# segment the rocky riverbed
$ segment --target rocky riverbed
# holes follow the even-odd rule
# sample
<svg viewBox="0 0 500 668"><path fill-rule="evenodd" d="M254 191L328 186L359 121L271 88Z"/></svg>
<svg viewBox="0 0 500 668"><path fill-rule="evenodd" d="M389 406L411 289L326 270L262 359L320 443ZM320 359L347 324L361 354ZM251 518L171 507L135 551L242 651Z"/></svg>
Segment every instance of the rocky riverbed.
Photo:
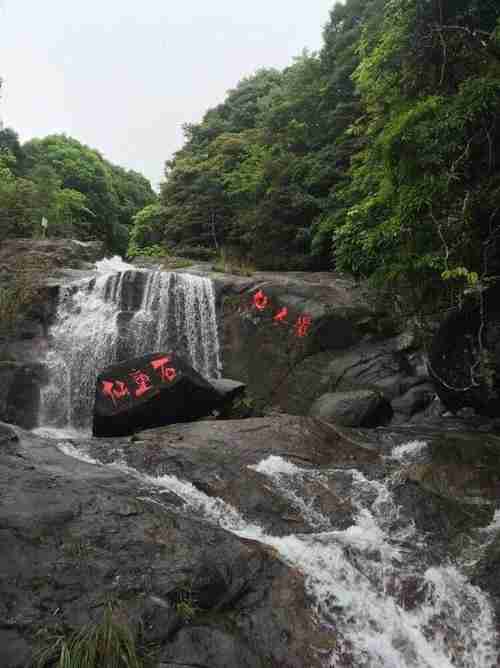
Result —
<svg viewBox="0 0 500 668"><path fill-rule="evenodd" d="M110 601L134 631L138 644L152 653L156 666L196 665L205 668L273 666L496 666L500 593L497 580L500 485L500 438L454 431L348 430L315 419L284 416L176 425L110 440L50 434L50 438L2 425L0 452L2 548L0 554L2 578L0 652L4 668L23 667L40 637L37 633L73 629L99 617Z"/></svg>
<svg viewBox="0 0 500 668"><path fill-rule="evenodd" d="M451 415L439 401L416 340L348 279L330 274L257 274L248 278L216 274L208 266L188 270L213 280L223 372L248 384L248 396L239 408L249 419L205 420L144 431L125 438L96 439L66 423L40 426L40 403L50 375L46 354L53 350L61 289L72 299L83 284L89 295L97 284L92 263L100 249L64 242L15 242L16 253L47 256L53 265L38 299L0 344L0 517L0 665L4 668L26 668L38 648L101 619L108 608L131 631L146 668L309 668L334 666L340 668L492 668L499 665L500 611L500 440L496 421L471 414ZM105 302L120 334L136 318L143 333L154 315L151 277L128 267L120 300ZM8 283L9 243L0 246L0 281ZM84 294L76 309L64 311L62 321L86 309ZM169 278L169 290L190 282ZM122 279L109 281L114 291Z"/></svg>

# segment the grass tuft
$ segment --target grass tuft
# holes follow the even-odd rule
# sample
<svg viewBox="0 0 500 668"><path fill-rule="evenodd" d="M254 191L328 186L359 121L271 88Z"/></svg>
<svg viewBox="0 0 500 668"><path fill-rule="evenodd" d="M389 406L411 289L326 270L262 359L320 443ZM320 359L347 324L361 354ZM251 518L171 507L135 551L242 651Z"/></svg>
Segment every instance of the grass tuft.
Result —
<svg viewBox="0 0 500 668"><path fill-rule="evenodd" d="M143 668L142 662L138 657L134 638L129 626L117 619L110 604L106 609L103 620L99 623L87 625L67 637L62 633L45 636L43 645L34 657L33 668Z"/></svg>

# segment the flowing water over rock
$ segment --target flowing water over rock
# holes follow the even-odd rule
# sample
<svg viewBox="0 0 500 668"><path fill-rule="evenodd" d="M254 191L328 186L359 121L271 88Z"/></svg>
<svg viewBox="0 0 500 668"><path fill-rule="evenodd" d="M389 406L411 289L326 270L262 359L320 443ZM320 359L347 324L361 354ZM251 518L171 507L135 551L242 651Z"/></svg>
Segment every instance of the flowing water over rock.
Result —
<svg viewBox="0 0 500 668"><path fill-rule="evenodd" d="M379 468L369 471L347 466L300 467L284 455L269 455L245 467L304 519L311 532L275 535L253 521L247 520L239 509L221 498L205 492L188 480L169 474L151 475L130 465L130 452L145 442L140 440L130 446L114 442L105 464L139 480L145 497L167 507L173 497L182 500L185 512L218 526L241 538L257 541L276 550L284 562L303 573L307 590L314 604L315 613L322 627L331 633L331 646L321 654L324 667L396 668L491 668L497 665L496 619L487 594L470 583L460 562L437 562L424 533L416 528L412 516L397 504L393 490L401 483L403 454L407 467L425 454L426 444L423 440L399 443L385 454L386 468L382 476ZM344 529L339 529L336 515L318 511L308 490L312 484L335 489L352 507L351 523ZM102 466L96 458L96 446L90 441L77 443L62 439L57 445L65 454ZM482 530L487 533L494 530L499 521L497 512L490 527ZM167 450L166 434L175 435L167 429L161 432ZM176 449L176 460L180 458L185 444ZM248 427L245 432L257 431L258 427Z"/></svg>
<svg viewBox="0 0 500 668"><path fill-rule="evenodd" d="M115 260L101 263L96 277L62 289L48 360L52 379L44 392L41 421L61 452L95 466L98 471L116 471L141 487L135 501L153 503L159 512L224 529L231 537L266 547L295 573L303 575L311 614L329 641L313 648L323 668L493 668L498 665L498 625L492 601L484 591L472 584L470 575L499 533L499 511L492 510L498 495L477 504L475 478L466 469L463 505L440 506L444 499L427 488L443 481L427 439L406 437L370 444L368 435L348 436L319 421L288 416L241 421L193 423L136 434L133 439L87 439L63 429L87 427L90 420L96 370L123 358L171 347L186 355L202 375L217 376L220 364L213 290L208 278L139 270ZM188 665L184 647L175 655L179 634L166 643L163 665ZM244 666L279 665L310 667L311 662L277 660L268 647L259 659ZM230 621L247 619L253 606L243 599ZM253 638L276 637L252 621L248 634ZM189 628L215 633L207 617ZM226 663L196 657L196 665L233 665ZM455 513L468 517L465 529L451 517ZM456 468L453 493L459 495L461 478ZM173 552L168 532L161 536L167 550ZM207 556L215 553L216 543L206 543ZM135 517L136 510L123 509L123 517ZM243 633L243 621L235 634Z"/></svg>
<svg viewBox="0 0 500 668"><path fill-rule="evenodd" d="M93 280L86 279L61 288L56 320L50 332L51 347L46 359L49 372L49 383L42 392L40 416L40 424L45 426L87 429L91 421L97 371L117 361L146 353L172 349L187 358L196 370L206 377L219 376L220 361L214 291L210 279L193 275L141 270L122 262L118 257L97 263L97 276Z"/></svg>

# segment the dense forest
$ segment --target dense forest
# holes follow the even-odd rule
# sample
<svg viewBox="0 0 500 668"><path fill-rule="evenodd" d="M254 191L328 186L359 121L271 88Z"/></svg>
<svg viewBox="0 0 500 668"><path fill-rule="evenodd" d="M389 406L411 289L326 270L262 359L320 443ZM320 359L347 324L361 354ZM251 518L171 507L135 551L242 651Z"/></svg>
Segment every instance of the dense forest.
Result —
<svg viewBox="0 0 500 668"><path fill-rule="evenodd" d="M349 0L333 7L323 33L324 43L319 53L304 53L282 72L267 68L243 79L218 107L208 110L200 123L185 126L185 144L167 164L159 202L138 218L133 237L139 246L161 242L171 249L200 255L221 250L256 267L272 269L336 269L397 287L415 303L473 288L499 271L498 237L500 228L500 4L495 0Z"/></svg>
<svg viewBox="0 0 500 668"><path fill-rule="evenodd" d="M478 290L500 272L500 4L495 0L348 0L332 7L319 53L303 53L285 70L263 69L241 80L221 104L207 111L200 123L184 125L185 144L167 163L159 200L144 177L110 164L98 153L65 136L53 136L21 145L12 130L0 132L0 227L7 235L27 236L39 233L41 214L50 219L50 234L104 239L109 249L134 255L160 251L200 258L222 255L258 269L335 269L394 288L400 299L414 306L450 302L469 290Z"/></svg>
<svg viewBox="0 0 500 668"><path fill-rule="evenodd" d="M110 252L126 253L134 216L146 206L156 202L157 198L148 180L136 172L128 171L105 160L99 153L64 135L55 135L40 139L34 139L21 145L16 132L8 128L0 131L0 223L1 237L37 237L43 233L41 225L42 216L48 220L47 234L51 237L71 237L82 240L99 239L103 241Z"/></svg>

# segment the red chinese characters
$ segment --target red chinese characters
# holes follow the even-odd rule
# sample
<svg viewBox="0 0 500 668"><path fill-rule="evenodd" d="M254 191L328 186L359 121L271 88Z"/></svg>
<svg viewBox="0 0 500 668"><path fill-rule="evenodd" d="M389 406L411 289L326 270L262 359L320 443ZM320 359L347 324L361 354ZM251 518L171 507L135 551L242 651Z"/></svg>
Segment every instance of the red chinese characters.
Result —
<svg viewBox="0 0 500 668"><path fill-rule="evenodd" d="M162 381L168 382L172 382L176 378L177 374L175 369L169 365L171 361L171 356L166 356L161 358L151 361L151 365L156 372L161 376Z"/></svg>
<svg viewBox="0 0 500 668"><path fill-rule="evenodd" d="M259 310L264 310L267 306L269 302L268 298L262 290L258 290L253 297L253 305Z"/></svg>
<svg viewBox="0 0 500 668"><path fill-rule="evenodd" d="M286 306L282 308L279 311L273 318L274 321L279 323L282 322L286 322L286 319L288 315L288 309Z"/></svg>
<svg viewBox="0 0 500 668"><path fill-rule="evenodd" d="M131 395L130 394L127 385L121 381L102 381L102 393L107 397L112 400L115 407L117 401Z"/></svg>
<svg viewBox="0 0 500 668"><path fill-rule="evenodd" d="M137 386L137 388L134 393L136 397L140 397L153 387L150 378L144 371L140 370L129 374L132 378Z"/></svg>
<svg viewBox="0 0 500 668"><path fill-rule="evenodd" d="M260 311L267 309L274 314L271 316L273 323L289 325L296 337L303 338L308 335L313 320L309 314L303 314L298 316L295 322L289 320L290 312L288 306L281 306L273 304L263 290L260 289L252 295L252 307Z"/></svg>
<svg viewBox="0 0 500 668"><path fill-rule="evenodd" d="M301 338L306 336L312 323L312 318L308 315L303 315L298 318L295 324L295 332L297 337Z"/></svg>

